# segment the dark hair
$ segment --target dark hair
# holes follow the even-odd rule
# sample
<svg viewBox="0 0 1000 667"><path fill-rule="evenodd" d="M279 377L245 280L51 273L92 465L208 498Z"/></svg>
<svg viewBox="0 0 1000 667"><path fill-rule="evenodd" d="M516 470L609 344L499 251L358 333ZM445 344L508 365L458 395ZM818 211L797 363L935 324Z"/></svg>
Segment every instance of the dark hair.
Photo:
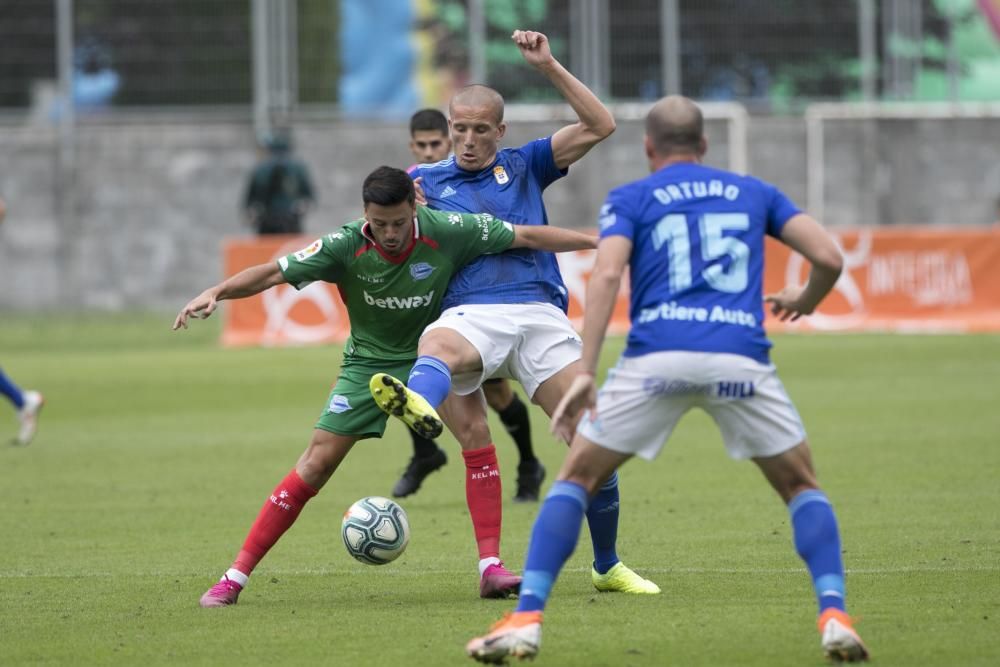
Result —
<svg viewBox="0 0 1000 667"><path fill-rule="evenodd" d="M440 110L432 108L426 108L416 112L411 116L410 123L410 132L411 136L418 131L438 131L447 136L449 132L447 118Z"/></svg>
<svg viewBox="0 0 1000 667"><path fill-rule="evenodd" d="M384 206L394 206L404 202L415 203L415 191L412 179L408 173L400 169L387 166L380 166L368 175L363 184L363 202L365 207L372 203Z"/></svg>

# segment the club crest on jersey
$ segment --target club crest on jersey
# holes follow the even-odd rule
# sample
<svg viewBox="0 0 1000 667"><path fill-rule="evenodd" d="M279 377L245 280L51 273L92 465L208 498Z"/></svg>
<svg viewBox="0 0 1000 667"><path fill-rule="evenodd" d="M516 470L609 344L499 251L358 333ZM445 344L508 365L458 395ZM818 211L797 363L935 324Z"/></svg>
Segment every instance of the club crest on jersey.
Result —
<svg viewBox="0 0 1000 667"><path fill-rule="evenodd" d="M410 271L411 277L415 280L424 280L432 274L436 267L430 265L424 262L416 263L410 266Z"/></svg>
<svg viewBox="0 0 1000 667"><path fill-rule="evenodd" d="M319 252L323 245L322 239L317 239L307 247L294 253L294 257L300 262L305 260Z"/></svg>
<svg viewBox="0 0 1000 667"><path fill-rule="evenodd" d="M497 183L502 185L509 182L509 177L506 172L503 166L499 165L493 168L493 174L495 179Z"/></svg>
<svg viewBox="0 0 1000 667"><path fill-rule="evenodd" d="M328 412L339 414L351 410L352 406L350 405L348 397L341 395L333 395L328 408Z"/></svg>

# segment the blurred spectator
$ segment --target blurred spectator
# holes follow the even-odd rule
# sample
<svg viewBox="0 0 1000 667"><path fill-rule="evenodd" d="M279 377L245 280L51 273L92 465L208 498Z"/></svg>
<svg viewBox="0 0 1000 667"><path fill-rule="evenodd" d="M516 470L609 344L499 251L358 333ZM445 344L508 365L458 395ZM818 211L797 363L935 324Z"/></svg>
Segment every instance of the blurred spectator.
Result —
<svg viewBox="0 0 1000 667"><path fill-rule="evenodd" d="M302 219L315 203L314 189L306 165L291 155L291 140L284 136L273 136L263 142L261 159L251 173L244 202L244 206L248 220L259 234L302 234Z"/></svg>
<svg viewBox="0 0 1000 667"><path fill-rule="evenodd" d="M104 108L110 105L121 84L121 77L112 67L109 49L94 38L86 38L74 51L73 92L74 103L77 109L84 111Z"/></svg>

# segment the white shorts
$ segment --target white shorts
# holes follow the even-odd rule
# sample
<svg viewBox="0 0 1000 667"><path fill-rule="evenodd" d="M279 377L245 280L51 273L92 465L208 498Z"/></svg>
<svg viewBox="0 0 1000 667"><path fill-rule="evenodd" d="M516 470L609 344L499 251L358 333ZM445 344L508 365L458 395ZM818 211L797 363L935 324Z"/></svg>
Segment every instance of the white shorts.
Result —
<svg viewBox="0 0 1000 667"><path fill-rule="evenodd" d="M731 354L672 351L622 358L609 374L598 395L596 421L588 414L581 420L578 430L581 435L607 449L651 460L657 456L681 417L692 408L702 408L713 418L721 432L729 455L736 459L774 456L790 449L804 440L806 435L801 419L771 364L766 365L744 356Z"/></svg>
<svg viewBox="0 0 1000 667"><path fill-rule="evenodd" d="M522 304L475 304L453 307L445 310L437 320L426 328L423 334L440 327L455 330L476 348L482 360L482 371L457 374L452 376L452 391L460 395L467 395L477 390L485 380L498 377L515 379L523 386L529 397L533 396L539 385L581 357L582 341L563 312L553 305L542 303Z"/></svg>

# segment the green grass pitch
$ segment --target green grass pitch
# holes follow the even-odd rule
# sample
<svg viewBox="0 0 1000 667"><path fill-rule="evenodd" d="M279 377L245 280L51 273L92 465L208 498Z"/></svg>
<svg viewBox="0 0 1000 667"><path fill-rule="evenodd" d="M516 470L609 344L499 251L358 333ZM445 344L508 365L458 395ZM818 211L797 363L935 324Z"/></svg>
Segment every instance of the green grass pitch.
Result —
<svg viewBox="0 0 1000 667"><path fill-rule="evenodd" d="M218 321L195 322L191 331L170 333L171 316L35 317L4 315L0 329L0 363L18 382L47 394L38 439L29 448L0 447L0 664L206 664L465 665L464 642L514 607L511 602L478 600L475 549L466 513L461 458L451 437L443 438L451 462L404 504L413 527L410 548L398 562L382 567L365 566L349 558L338 536L341 513L362 495L388 494L409 453L409 438L393 423L383 441L363 441L256 572L237 607L202 611L197 599L226 569L263 501L300 455L338 368L339 348L223 350L217 346ZM877 665L1000 665L1000 336L778 336L773 359L809 430L821 481L838 510L848 571L848 603ZM785 509L752 464L730 462L708 417L690 413L656 463L632 462L623 469L620 553L628 564L661 584L663 596L641 598L595 593L589 582L589 542L586 530L550 601L539 665L821 665L813 595L804 567L793 552ZM517 455L498 422L493 422L505 487L503 548L509 566L520 570L536 506L510 504ZM554 478L565 449L548 435L545 416L535 407L532 416L537 450ZM5 440L16 428L13 412L0 404L0 432ZM611 340L604 363L612 363L623 342Z"/></svg>

